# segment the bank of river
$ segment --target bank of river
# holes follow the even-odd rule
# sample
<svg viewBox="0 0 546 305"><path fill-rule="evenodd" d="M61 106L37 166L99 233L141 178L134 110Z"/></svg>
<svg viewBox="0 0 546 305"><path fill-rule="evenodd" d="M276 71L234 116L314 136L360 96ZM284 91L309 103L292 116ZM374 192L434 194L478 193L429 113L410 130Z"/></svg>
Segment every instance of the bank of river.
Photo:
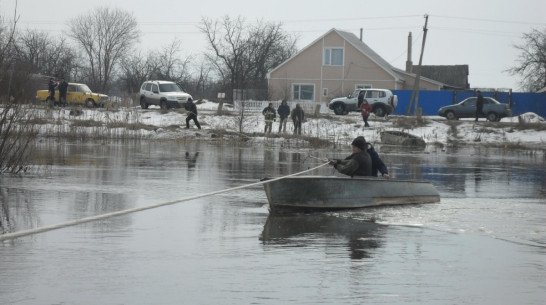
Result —
<svg viewBox="0 0 546 305"><path fill-rule="evenodd" d="M208 102L198 105L199 113L198 117L204 129L198 130L190 121L191 129L186 129L186 112L177 108L165 111L155 108L144 110L139 108L101 109L85 109L75 113L70 109L56 108L48 110L42 109L37 111L40 133L44 137L59 137L77 139L87 138L92 139L136 139L181 140L246 141L251 138L259 142L264 141L264 122L260 112L245 112L244 115L234 110L225 110L221 116L216 113L217 104ZM286 133L278 133L278 121L273 124L273 133L267 136L267 142L288 145L296 139L303 146L302 139L307 142L319 139L315 144L324 141L335 144L348 145L356 136L363 135L370 142L379 144L381 131L389 130L404 131L423 138L427 144L445 147L456 146L490 146L519 149L542 150L546 147L546 123L543 119L531 113L526 114L521 117L506 118L499 122L487 122L483 120L476 122L472 120L448 121L439 117L425 117L418 119L414 117L392 116L387 119L372 117L370 121L371 127L365 129L361 118L356 112L342 117L325 112L314 115L308 114L302 128L302 136L296 138L292 133L293 127L289 120Z"/></svg>

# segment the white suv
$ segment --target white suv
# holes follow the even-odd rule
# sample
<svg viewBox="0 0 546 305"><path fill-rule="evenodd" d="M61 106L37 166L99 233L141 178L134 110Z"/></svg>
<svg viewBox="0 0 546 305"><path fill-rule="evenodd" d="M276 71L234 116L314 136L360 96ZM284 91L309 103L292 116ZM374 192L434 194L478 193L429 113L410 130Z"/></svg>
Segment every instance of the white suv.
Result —
<svg viewBox="0 0 546 305"><path fill-rule="evenodd" d="M364 89L357 89L347 97L335 98L329 102L328 107L333 110L336 115L346 114L350 111L360 111L358 103L358 96L361 91L365 91L364 97L372 107L372 112L377 116L381 117L394 112L398 102L398 97L389 90L385 89L375 89L368 88Z"/></svg>
<svg viewBox="0 0 546 305"><path fill-rule="evenodd" d="M157 105L161 107L161 109L175 108L179 108L183 107L188 99L192 98L191 95L185 92L174 82L157 80L151 80L143 83L140 89L140 104L142 109L147 109L149 105Z"/></svg>

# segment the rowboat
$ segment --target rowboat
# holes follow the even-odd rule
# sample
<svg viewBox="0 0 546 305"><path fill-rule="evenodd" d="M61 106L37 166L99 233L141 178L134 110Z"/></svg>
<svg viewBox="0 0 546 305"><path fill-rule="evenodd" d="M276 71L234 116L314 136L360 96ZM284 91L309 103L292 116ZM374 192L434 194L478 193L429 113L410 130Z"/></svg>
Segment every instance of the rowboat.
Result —
<svg viewBox="0 0 546 305"><path fill-rule="evenodd" d="M381 138L381 142L384 144L394 145L415 146L426 146L425 142L422 138L405 132L397 131L384 131L380 133Z"/></svg>
<svg viewBox="0 0 546 305"><path fill-rule="evenodd" d="M320 176L293 176L280 179L273 179L269 182L263 184L271 210L286 209L321 210L350 209L386 205L395 205L440 202L440 194L429 181L419 180L387 179L372 177L358 177Z"/></svg>

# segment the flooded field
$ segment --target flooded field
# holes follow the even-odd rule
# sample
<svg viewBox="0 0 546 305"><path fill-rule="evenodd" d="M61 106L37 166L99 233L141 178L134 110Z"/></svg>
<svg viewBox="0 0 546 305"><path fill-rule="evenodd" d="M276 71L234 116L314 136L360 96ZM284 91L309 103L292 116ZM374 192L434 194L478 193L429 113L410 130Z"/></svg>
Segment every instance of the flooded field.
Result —
<svg viewBox="0 0 546 305"><path fill-rule="evenodd" d="M391 147L376 147L393 177L431 180L443 198L438 204L382 207L349 211L306 214L270 215L262 185L206 196L213 192L254 183L265 177L275 177L295 173L320 164L314 157L344 157L349 151L285 149L259 146L232 147L203 143L186 144L173 142L87 143L44 142L38 147L39 163L31 174L20 177L0 176L0 233L5 234L48 226L112 212L166 203L172 204L0 242L0 304L495 304L544 304L546 299L546 160L542 153L485 148L448 149L430 148L419 151L409 151ZM322 167L316 174L333 174L332 167Z"/></svg>

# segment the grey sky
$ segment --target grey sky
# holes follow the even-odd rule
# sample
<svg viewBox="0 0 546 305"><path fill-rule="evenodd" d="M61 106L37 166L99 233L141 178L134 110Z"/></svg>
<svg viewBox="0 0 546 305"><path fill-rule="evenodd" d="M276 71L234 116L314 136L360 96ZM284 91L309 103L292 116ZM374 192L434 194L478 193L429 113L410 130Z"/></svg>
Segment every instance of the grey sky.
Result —
<svg viewBox="0 0 546 305"><path fill-rule="evenodd" d="M325 1L321 0L279 0L266 2L246 0L220 1L203 0L199 1L187 1L157 0L153 1L129 0L49 0L18 0L19 28L36 28L46 31L52 35L62 35L69 19L85 14L96 7L105 6L121 8L130 12L137 18L142 35L139 48L145 51L166 46L176 38L182 41L184 55L199 56L206 47L204 36L197 28L202 17L218 19L226 15L245 18L248 23L260 20L283 23L285 31L299 35L298 49L303 48L332 28L353 32L358 36L360 28L364 28L364 41L386 60L396 67L405 69L408 33L413 32L413 63L417 64L421 47L425 13L429 15L428 31L423 62L427 65L443 65L468 64L470 68L469 80L472 87L503 88L519 89L518 79L502 72L513 65L518 53L511 45L521 43L521 36L533 28L546 29L546 0L469 0L451 1L429 0L414 1L404 0L361 1L355 0ZM4 18L12 19L15 0L0 0L0 12Z"/></svg>

